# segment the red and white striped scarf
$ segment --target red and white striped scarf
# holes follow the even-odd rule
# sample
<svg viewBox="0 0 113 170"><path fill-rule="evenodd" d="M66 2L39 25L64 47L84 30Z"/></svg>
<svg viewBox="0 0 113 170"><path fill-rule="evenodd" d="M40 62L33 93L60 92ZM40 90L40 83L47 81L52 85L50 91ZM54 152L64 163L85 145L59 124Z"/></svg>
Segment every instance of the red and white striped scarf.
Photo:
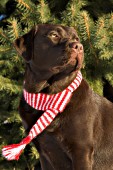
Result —
<svg viewBox="0 0 113 170"><path fill-rule="evenodd" d="M28 144L48 126L49 126L54 119L57 115L59 113L63 112L72 95L72 92L76 90L79 86L82 80L82 75L80 71L77 74L77 75L73 82L64 90L63 91L56 94L49 95L44 93L39 93L37 94L33 93L29 93L24 89L23 94L24 92L24 97L27 103L32 107L37 110L40 110L45 111L42 115L33 126L30 131L27 137L22 140L19 144L14 144L6 146L4 146L2 150L2 154L6 159L11 160L18 160L21 153L27 144Z"/></svg>

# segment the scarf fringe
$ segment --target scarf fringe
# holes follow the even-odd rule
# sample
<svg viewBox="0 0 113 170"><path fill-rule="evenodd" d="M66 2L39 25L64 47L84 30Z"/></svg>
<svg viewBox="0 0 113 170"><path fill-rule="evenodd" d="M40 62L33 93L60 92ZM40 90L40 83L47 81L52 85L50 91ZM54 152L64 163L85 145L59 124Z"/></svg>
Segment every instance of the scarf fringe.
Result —
<svg viewBox="0 0 113 170"><path fill-rule="evenodd" d="M26 146L26 145L30 143L31 139L30 136L28 136L22 140L19 144L14 144L6 146L4 146L2 150L2 154L6 159L10 161L11 160L18 160L20 155L21 155L21 154L23 150Z"/></svg>

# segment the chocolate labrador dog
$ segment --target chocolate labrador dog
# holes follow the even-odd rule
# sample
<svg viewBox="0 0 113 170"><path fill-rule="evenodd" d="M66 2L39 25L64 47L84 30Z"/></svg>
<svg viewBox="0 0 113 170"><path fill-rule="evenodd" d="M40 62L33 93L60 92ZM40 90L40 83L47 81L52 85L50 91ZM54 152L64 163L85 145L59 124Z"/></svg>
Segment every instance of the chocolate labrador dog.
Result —
<svg viewBox="0 0 113 170"><path fill-rule="evenodd" d="M41 165L42 170L113 170L113 104L106 99L94 93L94 92L89 86L86 80L82 79L80 86L74 91L69 102L63 112L58 114L54 120L41 134L36 137L33 141L40 155L40 159ZM74 28L67 27L59 25L43 24L39 24L28 33L21 37L15 41L15 47L21 56L22 55L26 63L26 68L24 82L24 89L30 93L34 93L55 94L64 90L76 77L79 70L81 69L83 61L83 47ZM43 111L37 110L33 108L28 104L23 96L22 96L19 109L23 122L25 128L27 133L35 123L39 117L43 114Z"/></svg>

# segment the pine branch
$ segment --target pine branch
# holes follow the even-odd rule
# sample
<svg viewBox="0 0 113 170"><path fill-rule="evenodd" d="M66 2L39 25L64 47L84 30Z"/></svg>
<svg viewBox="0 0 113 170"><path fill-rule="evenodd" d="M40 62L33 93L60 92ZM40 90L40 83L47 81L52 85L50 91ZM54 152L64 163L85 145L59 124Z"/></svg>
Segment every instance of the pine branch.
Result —
<svg viewBox="0 0 113 170"><path fill-rule="evenodd" d="M32 10L31 7L32 6L29 6L31 5L30 1L24 0L17 0L18 4L18 6L21 10L22 8L24 12L27 12ZM28 4L30 3L30 5Z"/></svg>
<svg viewBox="0 0 113 170"><path fill-rule="evenodd" d="M17 19L13 18L9 18L11 19L8 19L8 29L7 27L8 31L7 34L11 42L12 42L20 36L21 28L20 24L18 23Z"/></svg>
<svg viewBox="0 0 113 170"><path fill-rule="evenodd" d="M37 7L37 12L39 15L39 19L41 23L45 23L49 21L51 16L50 11L48 5L45 0L41 0L39 1L40 3Z"/></svg>
<svg viewBox="0 0 113 170"><path fill-rule="evenodd" d="M106 80L108 80L108 81L112 86L113 88L113 72L110 72L105 75ZM113 63L112 62L112 64L113 64Z"/></svg>
<svg viewBox="0 0 113 170"><path fill-rule="evenodd" d="M19 112L15 110L15 111L8 112L6 111L2 111L0 112L2 116L3 115L0 120L0 124L12 123L13 122L21 123L21 119L18 113ZM24 135L25 131L25 129L23 133ZM22 125L21 130L23 127ZM22 129L22 131L23 131L23 130Z"/></svg>
<svg viewBox="0 0 113 170"><path fill-rule="evenodd" d="M66 25L76 27L77 23L76 24L77 20L77 15L78 17L81 12L81 10L87 3L87 1L83 0L72 0L72 1L68 3L66 11L65 10L62 14L62 22Z"/></svg>
<svg viewBox="0 0 113 170"><path fill-rule="evenodd" d="M0 91L6 91L7 93L11 95L12 94L20 94L21 92L21 86L19 86L19 85L14 82L16 81L13 81L0 75Z"/></svg>
<svg viewBox="0 0 113 170"><path fill-rule="evenodd" d="M11 46L7 45L1 45L0 48L0 53L6 53L11 50Z"/></svg>
<svg viewBox="0 0 113 170"><path fill-rule="evenodd" d="M5 30L4 32L2 28L0 28L0 41L2 44L6 44L4 43L9 42L9 40L6 34L5 35Z"/></svg>
<svg viewBox="0 0 113 170"><path fill-rule="evenodd" d="M33 146L32 145L31 152L30 154L29 154L32 160L33 159L38 159L39 157L39 155L35 147Z"/></svg>
<svg viewBox="0 0 113 170"><path fill-rule="evenodd" d="M87 79L90 85L95 92L100 95L103 96L103 83L101 77L99 77L94 79L92 76L92 78L88 76Z"/></svg>

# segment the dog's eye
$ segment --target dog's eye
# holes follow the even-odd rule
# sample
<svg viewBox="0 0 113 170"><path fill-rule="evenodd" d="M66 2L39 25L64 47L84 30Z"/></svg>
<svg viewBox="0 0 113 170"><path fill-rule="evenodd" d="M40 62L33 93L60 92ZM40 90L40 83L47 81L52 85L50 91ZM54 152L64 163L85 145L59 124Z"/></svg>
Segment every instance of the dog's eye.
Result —
<svg viewBox="0 0 113 170"><path fill-rule="evenodd" d="M77 40L75 41L79 41L79 38L78 37L74 38Z"/></svg>
<svg viewBox="0 0 113 170"><path fill-rule="evenodd" d="M60 37L56 34L54 33L50 36L53 38L58 38Z"/></svg>
<svg viewBox="0 0 113 170"><path fill-rule="evenodd" d="M59 42L60 38L59 34L55 32L51 32L48 36L52 41L53 43L57 44Z"/></svg>
<svg viewBox="0 0 113 170"><path fill-rule="evenodd" d="M79 39L75 34L74 36L73 34L72 39L77 41L78 43Z"/></svg>
<svg viewBox="0 0 113 170"><path fill-rule="evenodd" d="M52 39L58 41L60 38L58 34L56 33L52 33L50 36Z"/></svg>

